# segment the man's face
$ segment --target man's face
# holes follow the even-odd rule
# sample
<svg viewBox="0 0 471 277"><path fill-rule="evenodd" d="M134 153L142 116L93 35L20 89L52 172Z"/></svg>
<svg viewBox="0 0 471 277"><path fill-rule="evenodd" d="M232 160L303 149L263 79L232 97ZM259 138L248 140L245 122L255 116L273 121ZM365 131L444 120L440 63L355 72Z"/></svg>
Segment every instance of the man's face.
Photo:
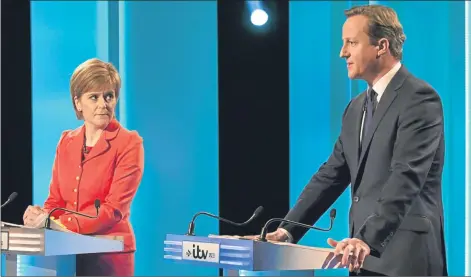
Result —
<svg viewBox="0 0 471 277"><path fill-rule="evenodd" d="M375 46L370 43L370 39L367 33L368 27L368 18L362 15L356 15L348 18L343 25L342 34L343 45L339 56L346 59L349 79L366 79L374 75L377 67L377 58L379 47Z"/></svg>

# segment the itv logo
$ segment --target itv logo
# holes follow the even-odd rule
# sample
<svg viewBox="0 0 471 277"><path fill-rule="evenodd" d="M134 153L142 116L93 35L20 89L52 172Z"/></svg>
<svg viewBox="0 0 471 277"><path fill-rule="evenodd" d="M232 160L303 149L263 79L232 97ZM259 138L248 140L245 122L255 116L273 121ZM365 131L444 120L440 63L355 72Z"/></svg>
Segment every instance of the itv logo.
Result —
<svg viewBox="0 0 471 277"><path fill-rule="evenodd" d="M194 242L189 242L183 241L183 259L188 260L192 260L206 262L212 262L219 263L219 244L210 243Z"/></svg>

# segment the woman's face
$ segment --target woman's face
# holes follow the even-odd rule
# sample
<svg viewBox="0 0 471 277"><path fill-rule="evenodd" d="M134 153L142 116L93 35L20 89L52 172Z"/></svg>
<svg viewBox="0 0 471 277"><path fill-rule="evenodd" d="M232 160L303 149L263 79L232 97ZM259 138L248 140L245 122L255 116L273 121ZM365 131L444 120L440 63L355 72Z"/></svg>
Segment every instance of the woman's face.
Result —
<svg viewBox="0 0 471 277"><path fill-rule="evenodd" d="M76 107L82 114L84 121L89 124L99 129L105 129L114 117L115 108L117 101L114 90L103 90L101 91L93 91L84 93L79 99L75 98L75 103Z"/></svg>

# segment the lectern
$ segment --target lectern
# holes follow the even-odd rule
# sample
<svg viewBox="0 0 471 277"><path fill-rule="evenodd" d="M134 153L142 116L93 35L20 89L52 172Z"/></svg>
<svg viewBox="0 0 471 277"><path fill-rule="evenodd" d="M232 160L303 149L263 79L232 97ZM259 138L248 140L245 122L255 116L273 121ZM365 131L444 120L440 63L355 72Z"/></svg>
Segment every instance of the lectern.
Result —
<svg viewBox="0 0 471 277"><path fill-rule="evenodd" d="M124 247L122 238L118 237L110 237L90 236L69 232L65 232L46 229L40 229L13 227L1 227L1 234L2 265L2 276L75 276L75 255L80 254L112 252L122 251Z"/></svg>
<svg viewBox="0 0 471 277"><path fill-rule="evenodd" d="M215 267L224 269L224 275L229 276L241 276L264 275L274 276L278 275L287 275L292 276L297 275L314 276L315 270L324 269L338 269L346 267L340 265L341 261L341 256L334 256L334 250L330 248L322 248L299 245L289 243L271 242L264 242L245 239L240 237L220 236L192 236L168 234L164 242L164 258L177 263L186 263L198 266L202 266Z"/></svg>

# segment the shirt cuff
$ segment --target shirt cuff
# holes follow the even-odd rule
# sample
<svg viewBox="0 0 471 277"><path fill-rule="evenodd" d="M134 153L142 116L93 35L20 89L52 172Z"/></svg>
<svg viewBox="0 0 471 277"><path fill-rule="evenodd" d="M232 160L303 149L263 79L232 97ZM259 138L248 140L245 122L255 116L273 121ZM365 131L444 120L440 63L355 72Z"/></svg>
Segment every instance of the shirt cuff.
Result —
<svg viewBox="0 0 471 277"><path fill-rule="evenodd" d="M277 228L280 230L289 238L286 241L290 243L293 242L293 238L289 231L286 230L286 229L279 227L281 228Z"/></svg>

